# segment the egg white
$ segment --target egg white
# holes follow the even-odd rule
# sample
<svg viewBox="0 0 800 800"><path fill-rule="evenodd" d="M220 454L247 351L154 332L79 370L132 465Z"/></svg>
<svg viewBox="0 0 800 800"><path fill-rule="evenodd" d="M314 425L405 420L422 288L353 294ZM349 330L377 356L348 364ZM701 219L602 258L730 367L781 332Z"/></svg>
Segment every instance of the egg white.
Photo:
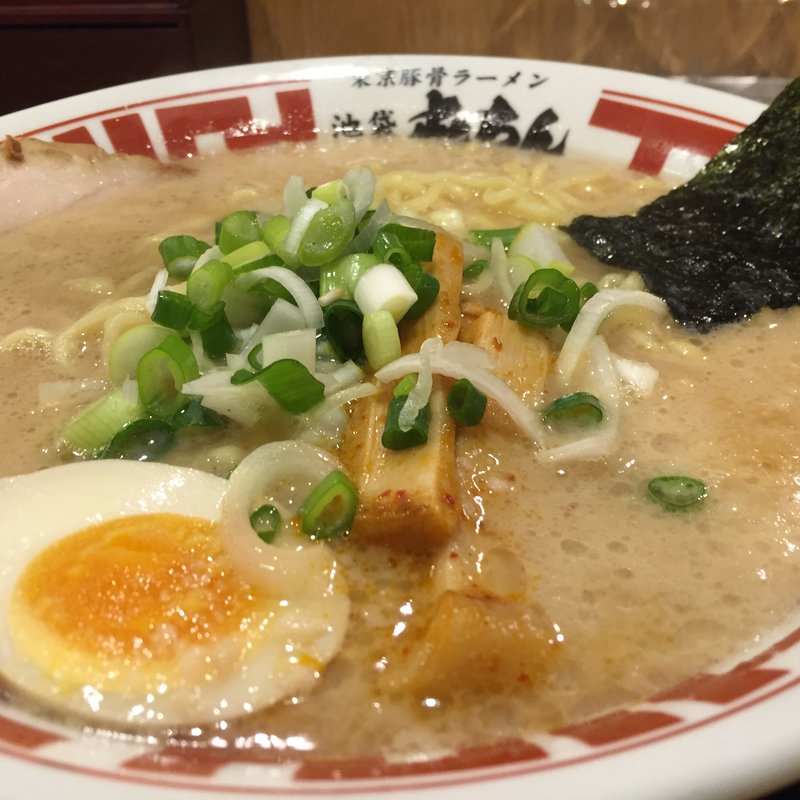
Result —
<svg viewBox="0 0 800 800"><path fill-rule="evenodd" d="M31 560L57 540L90 526L132 514L171 513L216 521L229 482L199 471L159 464L122 461L101 461L67 465L0 480L0 543L3 555L0 571L0 672L9 682L56 707L111 724L172 726L230 720L309 689L341 646L350 609L344 580L330 568L324 593L285 592L272 598L263 617L253 619L248 629L220 641L180 643L171 662L150 670L146 661L138 664L116 664L106 672L89 663L85 681L75 682L76 669L81 674L81 656L72 652L54 653L58 640L39 643L32 631L9 631L9 611L15 584ZM45 663L62 663L64 673L35 664L25 653L38 646L50 648Z"/></svg>

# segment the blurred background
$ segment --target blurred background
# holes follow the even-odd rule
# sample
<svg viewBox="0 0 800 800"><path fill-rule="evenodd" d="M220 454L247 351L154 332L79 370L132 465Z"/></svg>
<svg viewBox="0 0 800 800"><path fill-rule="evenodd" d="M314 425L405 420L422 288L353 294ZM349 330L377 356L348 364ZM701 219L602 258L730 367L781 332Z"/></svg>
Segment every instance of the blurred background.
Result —
<svg viewBox="0 0 800 800"><path fill-rule="evenodd" d="M12 2L0 0L0 114L76 93L138 79L229 64L320 56L383 53L476 54L541 58L629 69L655 74L685 77L767 99L789 78L800 73L800 0L494 0L485 3L472 0L276 0L178 0L158 2L80 2L68 0Z"/></svg>

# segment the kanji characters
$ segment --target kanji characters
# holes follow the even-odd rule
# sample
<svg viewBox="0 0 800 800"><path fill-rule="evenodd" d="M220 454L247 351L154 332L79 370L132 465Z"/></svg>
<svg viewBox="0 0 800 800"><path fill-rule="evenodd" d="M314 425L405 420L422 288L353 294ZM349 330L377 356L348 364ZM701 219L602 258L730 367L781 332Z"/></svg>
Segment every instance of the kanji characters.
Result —
<svg viewBox="0 0 800 800"><path fill-rule="evenodd" d="M427 93L428 109L411 117L409 121L424 120L416 124L412 133L413 137L469 138L469 125L466 119L459 116L462 106L456 96L445 97L438 90L434 89ZM445 124L445 120L450 120L449 124Z"/></svg>
<svg viewBox="0 0 800 800"><path fill-rule="evenodd" d="M363 135L363 130L360 120L354 118L352 114L348 112L343 116L339 114L334 114L332 127L334 139L340 136L347 138L356 138Z"/></svg>

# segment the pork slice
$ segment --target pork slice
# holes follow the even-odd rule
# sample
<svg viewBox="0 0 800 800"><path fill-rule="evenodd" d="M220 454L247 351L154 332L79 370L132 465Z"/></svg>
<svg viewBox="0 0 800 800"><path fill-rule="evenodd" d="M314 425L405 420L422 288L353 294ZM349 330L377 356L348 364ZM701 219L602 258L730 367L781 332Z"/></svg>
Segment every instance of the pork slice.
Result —
<svg viewBox="0 0 800 800"><path fill-rule="evenodd" d="M120 154L110 154L95 145L47 142L30 138L16 138L8 136L0 144L0 232L20 225L29 220L62 210L83 198L109 189L116 186L141 182L166 169L176 169L146 157Z"/></svg>

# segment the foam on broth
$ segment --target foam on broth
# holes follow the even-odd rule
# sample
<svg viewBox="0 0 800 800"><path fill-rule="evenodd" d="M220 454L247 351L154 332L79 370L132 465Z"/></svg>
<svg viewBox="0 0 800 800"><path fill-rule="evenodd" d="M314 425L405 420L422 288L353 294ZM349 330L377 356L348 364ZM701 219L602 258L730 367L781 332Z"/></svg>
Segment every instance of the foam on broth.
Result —
<svg viewBox="0 0 800 800"><path fill-rule="evenodd" d="M649 695L733 655L754 650L797 609L800 433L794 412L800 380L800 315L796 310L761 312L755 319L702 337L667 324L640 342L622 324L607 334L612 351L652 363L661 373L653 397L626 400L622 443L616 454L603 462L552 465L535 463L529 443L510 432L475 429L460 434L459 453L465 522L449 553L478 581L520 580L530 602L541 606L552 625L556 656L542 681L479 698L456 691L449 697L410 698L402 689L403 668L429 618L436 597L430 570L441 554L414 556L364 546L346 539L335 544L352 588L353 610L347 645L313 694L234 723L223 735L249 742L261 730L325 757L383 752L404 754L490 740L572 721ZM276 209L287 177L301 173L309 186L340 176L351 166L369 162L378 173L399 169L503 171L513 160L542 157L481 148L443 147L435 143L375 141L354 146L282 147L195 160L192 174L168 172L144 188L109 190L99 202L88 199L56 217L47 217L0 235L4 264L0 281L0 335L26 324L60 330L104 297L145 293L158 266L157 242L175 232L207 238L215 220L238 208ZM13 474L55 464L54 437L75 406L36 411L38 382L101 375L96 343L90 338L67 375L35 352L0 353L5 431L0 474ZM572 193L587 213L630 212L666 188L644 179L638 187L626 176L618 182L590 183ZM710 485L705 506L688 513L668 513L643 497L648 478L665 474L690 474ZM467 224L503 226L525 221L467 195L458 203ZM209 467L203 448L217 444L212 434L176 451L175 461ZM564 175L585 174L588 165L555 158L545 168ZM569 252L590 279L605 272L575 248ZM238 436L241 447L253 445L263 429Z"/></svg>

